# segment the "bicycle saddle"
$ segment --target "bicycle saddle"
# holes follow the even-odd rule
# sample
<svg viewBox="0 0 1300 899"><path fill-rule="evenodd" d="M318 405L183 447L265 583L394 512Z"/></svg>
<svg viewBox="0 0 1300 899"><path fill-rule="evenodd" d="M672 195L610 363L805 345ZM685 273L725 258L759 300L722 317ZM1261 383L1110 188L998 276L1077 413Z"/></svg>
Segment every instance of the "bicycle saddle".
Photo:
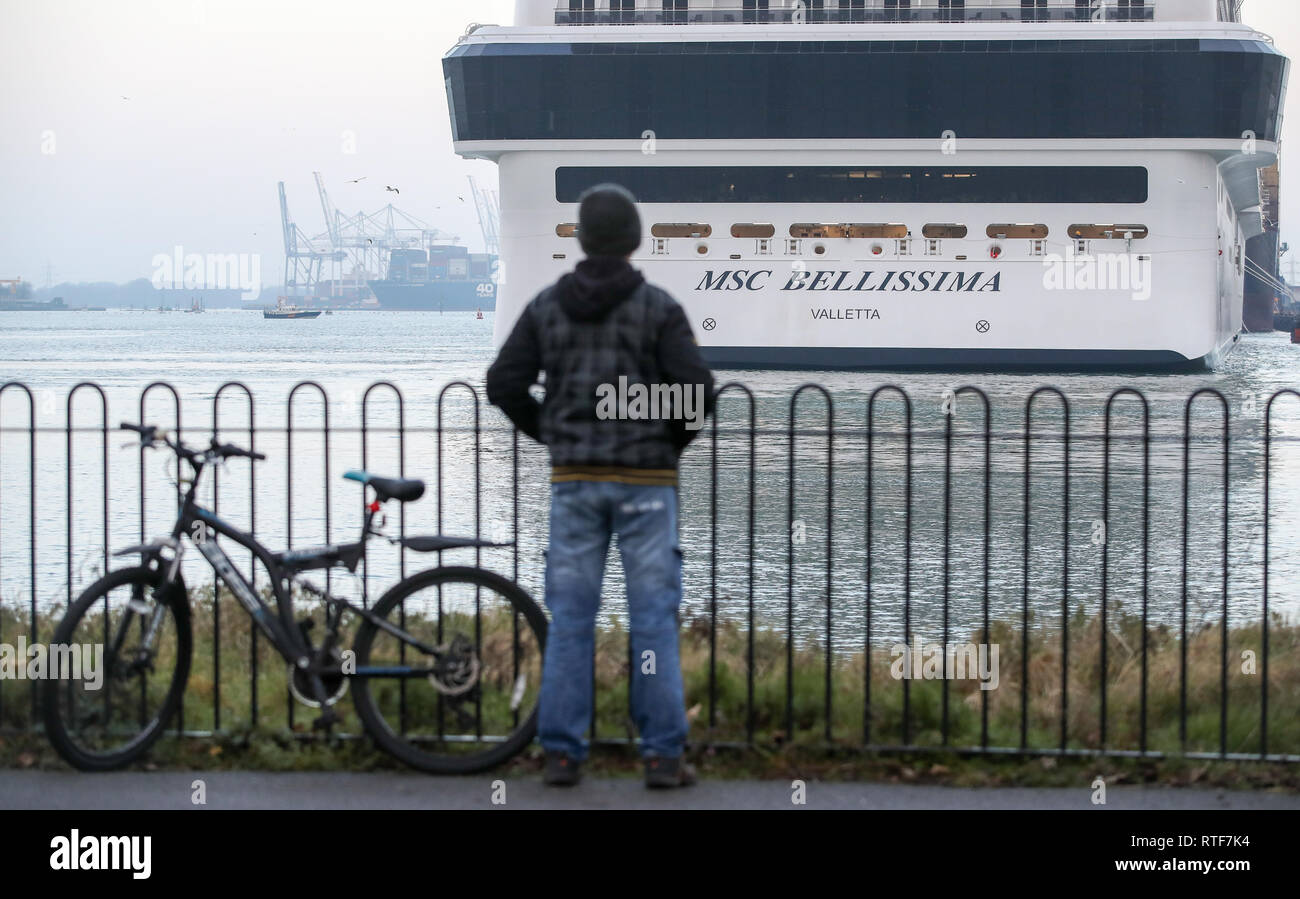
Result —
<svg viewBox="0 0 1300 899"><path fill-rule="evenodd" d="M388 478L377 476L365 471L351 470L344 473L343 477L371 487L375 490L377 498L381 501L392 499L402 503L411 502L419 499L425 491L425 483L419 479Z"/></svg>

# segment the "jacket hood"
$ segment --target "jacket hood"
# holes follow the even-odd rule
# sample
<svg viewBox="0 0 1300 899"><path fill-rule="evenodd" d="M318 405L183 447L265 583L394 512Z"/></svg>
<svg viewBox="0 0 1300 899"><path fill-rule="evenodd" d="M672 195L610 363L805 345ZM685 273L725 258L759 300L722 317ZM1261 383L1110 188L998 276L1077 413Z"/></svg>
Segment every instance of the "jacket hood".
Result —
<svg viewBox="0 0 1300 899"><path fill-rule="evenodd" d="M623 257L591 256L578 263L573 272L565 275L556 284L556 295L561 308L570 319L577 321L600 321L626 299L644 282L644 276Z"/></svg>

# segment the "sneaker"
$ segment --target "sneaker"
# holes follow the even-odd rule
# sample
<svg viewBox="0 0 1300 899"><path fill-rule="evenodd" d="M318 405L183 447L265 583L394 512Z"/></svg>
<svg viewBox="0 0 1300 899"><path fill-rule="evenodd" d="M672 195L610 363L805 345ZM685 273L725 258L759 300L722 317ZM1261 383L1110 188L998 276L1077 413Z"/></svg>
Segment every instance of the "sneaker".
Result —
<svg viewBox="0 0 1300 899"><path fill-rule="evenodd" d="M565 753L559 752L547 752L545 756L544 783L548 785L563 786L574 786L581 780L581 761L573 759Z"/></svg>
<svg viewBox="0 0 1300 899"><path fill-rule="evenodd" d="M683 761L681 757L663 757L651 756L644 759L645 771L645 783L648 788L666 788L690 786L696 782L696 772L693 766Z"/></svg>

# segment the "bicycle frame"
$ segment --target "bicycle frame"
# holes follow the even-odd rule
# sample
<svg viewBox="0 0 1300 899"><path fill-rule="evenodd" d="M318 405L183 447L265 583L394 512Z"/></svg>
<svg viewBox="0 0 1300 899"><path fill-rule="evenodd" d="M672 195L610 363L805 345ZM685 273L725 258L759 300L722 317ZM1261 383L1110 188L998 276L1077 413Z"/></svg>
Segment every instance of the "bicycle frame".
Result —
<svg viewBox="0 0 1300 899"><path fill-rule="evenodd" d="M306 641L294 620L293 597L288 587L297 573L308 568L343 567L353 571L364 556L367 538L376 532L371 529L379 503L367 504L360 542L276 553L196 502L197 486L205 464L190 460L194 470L169 539L120 549L115 556L138 552L169 566L161 588L168 589L178 578L183 537L192 542L286 661L303 669L313 669L312 647ZM269 574L276 609L272 610L213 537L222 536L251 551ZM440 651L365 609L339 597L327 596L327 602L366 618L381 629L438 660ZM404 666L400 668L358 668L350 676L425 677L435 669ZM161 604L149 624L146 640L151 640L162 619ZM168 560L161 549L170 548L174 555ZM302 565L292 564L296 558Z"/></svg>

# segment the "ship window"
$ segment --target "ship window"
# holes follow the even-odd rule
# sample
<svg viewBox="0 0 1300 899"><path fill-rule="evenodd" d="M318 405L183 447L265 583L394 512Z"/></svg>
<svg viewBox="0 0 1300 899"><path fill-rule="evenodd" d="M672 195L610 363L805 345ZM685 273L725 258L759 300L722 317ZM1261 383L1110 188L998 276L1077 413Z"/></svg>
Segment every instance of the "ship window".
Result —
<svg viewBox="0 0 1300 899"><path fill-rule="evenodd" d="M698 223L659 223L653 225L651 229L652 236L659 238L682 237L702 238L711 236L712 230L710 225Z"/></svg>
<svg viewBox="0 0 1300 899"><path fill-rule="evenodd" d="M909 18L910 0L884 0L885 16L888 21L902 21Z"/></svg>
<svg viewBox="0 0 1300 899"><path fill-rule="evenodd" d="M942 238L961 239L967 237L968 229L965 224L926 224L922 230L923 236L927 238Z"/></svg>
<svg viewBox="0 0 1300 899"><path fill-rule="evenodd" d="M1046 255L1046 240L1040 239L1031 239L1030 255L1040 257Z"/></svg>
<svg viewBox="0 0 1300 899"><path fill-rule="evenodd" d="M1090 241L1081 239L1075 241L1075 249L1076 255L1085 256L1090 255L1091 249Z"/></svg>
<svg viewBox="0 0 1300 899"><path fill-rule="evenodd" d="M556 226L556 235L560 237L576 237L578 228L578 223L564 223Z"/></svg>
<svg viewBox="0 0 1300 899"><path fill-rule="evenodd" d="M1117 18L1121 21L1139 21L1145 18L1144 0L1118 0Z"/></svg>
<svg viewBox="0 0 1300 899"><path fill-rule="evenodd" d="M769 0L743 0L742 9L743 22L747 23L764 22L769 21L768 13L769 5Z"/></svg>
<svg viewBox="0 0 1300 899"><path fill-rule="evenodd" d="M1133 224L1075 224L1069 226L1068 232L1071 237L1077 239L1142 239L1148 237L1148 230L1146 226Z"/></svg>
<svg viewBox="0 0 1300 899"><path fill-rule="evenodd" d="M849 21L860 22L865 20L865 4L864 0L839 0L840 21Z"/></svg>
<svg viewBox="0 0 1300 899"><path fill-rule="evenodd" d="M767 238L759 238L756 243L756 253L759 255L772 255L771 243L771 239Z"/></svg>
<svg viewBox="0 0 1300 899"><path fill-rule="evenodd" d="M802 241L797 239L788 239L786 242L786 251L787 255L800 255L802 251Z"/></svg>
<svg viewBox="0 0 1300 899"><path fill-rule="evenodd" d="M902 224L824 223L797 223L790 226L791 237L806 238L894 238L907 236L907 226Z"/></svg>
<svg viewBox="0 0 1300 899"><path fill-rule="evenodd" d="M663 0L663 21L668 24L685 24L687 21L688 9L688 0Z"/></svg>
<svg viewBox="0 0 1300 899"><path fill-rule="evenodd" d="M660 238L653 239L652 253L656 255L667 255L668 251L668 244L666 239Z"/></svg>
<svg viewBox="0 0 1300 899"><path fill-rule="evenodd" d="M1139 204L1148 201L1148 172L1140 166L979 166L975 167L925 166L855 167L811 166L564 166L556 168L556 200L561 203L576 203L585 189L607 181L623 185L643 203L842 203L846 204L899 203L949 204L954 203L1108 203Z"/></svg>
<svg viewBox="0 0 1300 899"><path fill-rule="evenodd" d="M895 240L896 248L896 255L903 256L911 255L911 241L906 238Z"/></svg>
<svg viewBox="0 0 1300 899"><path fill-rule="evenodd" d="M1035 239L1046 238L1050 232L1046 224L1020 224L1008 223L1006 224L990 224L986 230L986 235L991 239Z"/></svg>
<svg viewBox="0 0 1300 899"><path fill-rule="evenodd" d="M936 256L941 254L941 245L942 241L939 239L927 239L926 244L926 255Z"/></svg>
<svg viewBox="0 0 1300 899"><path fill-rule="evenodd" d="M1075 13L1074 17L1076 21L1087 21L1091 19L1091 0L1075 0Z"/></svg>
<svg viewBox="0 0 1300 899"><path fill-rule="evenodd" d="M789 231L792 238L838 238L846 236L845 231L845 226L837 224L795 223L790 226Z"/></svg>
<svg viewBox="0 0 1300 899"><path fill-rule="evenodd" d="M1029 22L1036 21L1048 21L1049 15L1047 0L1021 0L1021 20Z"/></svg>
<svg viewBox="0 0 1300 899"><path fill-rule="evenodd" d="M569 19L570 23L595 23L595 0L569 0L568 6L569 10Z"/></svg>
<svg viewBox="0 0 1300 899"><path fill-rule="evenodd" d="M610 0L611 18L612 22L619 24L631 24L635 22L635 14L636 0Z"/></svg>
<svg viewBox="0 0 1300 899"><path fill-rule="evenodd" d="M961 22L965 20L965 0L939 0L940 14L940 20L946 22Z"/></svg>
<svg viewBox="0 0 1300 899"><path fill-rule="evenodd" d="M763 223L736 223L731 226L730 232L732 237L739 238L772 238L775 233L774 225Z"/></svg>
<svg viewBox="0 0 1300 899"><path fill-rule="evenodd" d="M845 225L849 238L905 238L907 231L907 225Z"/></svg>

